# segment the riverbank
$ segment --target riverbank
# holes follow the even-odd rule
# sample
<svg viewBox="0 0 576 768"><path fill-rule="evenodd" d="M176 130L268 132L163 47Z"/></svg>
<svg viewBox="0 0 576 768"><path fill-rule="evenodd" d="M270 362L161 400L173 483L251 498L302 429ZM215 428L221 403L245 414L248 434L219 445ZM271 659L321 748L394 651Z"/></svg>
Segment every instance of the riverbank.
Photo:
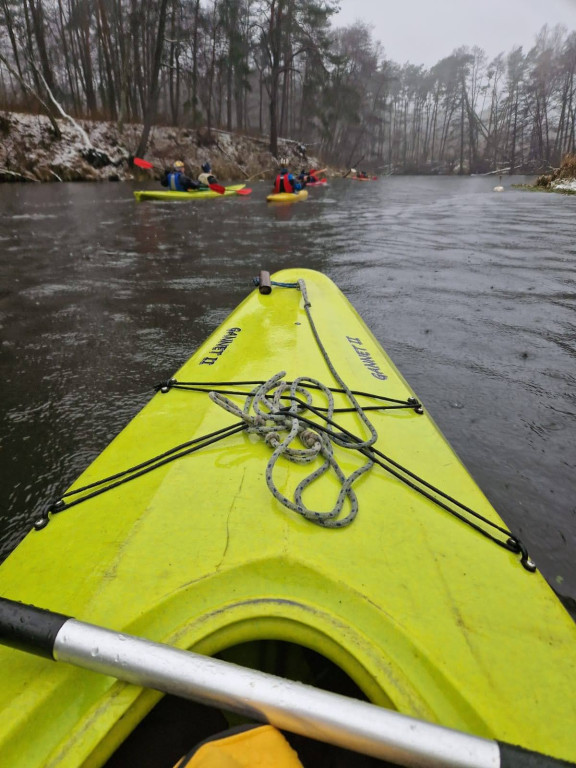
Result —
<svg viewBox="0 0 576 768"><path fill-rule="evenodd" d="M0 112L0 182L124 181L159 174L177 159L185 161L187 172L193 176L199 174L202 163L209 161L216 176L223 180L245 180L253 178L272 178L278 167L276 159L268 152L268 138L250 137L224 131L156 126L152 129L146 157L155 167L154 171L143 171L133 166L131 161L142 133L142 124L127 124L120 129L116 123L66 119L56 120L62 136L57 137L50 121L46 116L11 112ZM316 167L323 165L318 158L307 155L298 142L282 138L279 142L279 156L287 158L293 169Z"/></svg>
<svg viewBox="0 0 576 768"><path fill-rule="evenodd" d="M568 194L576 194L576 155L567 155L562 162L560 168L556 169L553 173L539 176L535 184L535 188L537 189Z"/></svg>

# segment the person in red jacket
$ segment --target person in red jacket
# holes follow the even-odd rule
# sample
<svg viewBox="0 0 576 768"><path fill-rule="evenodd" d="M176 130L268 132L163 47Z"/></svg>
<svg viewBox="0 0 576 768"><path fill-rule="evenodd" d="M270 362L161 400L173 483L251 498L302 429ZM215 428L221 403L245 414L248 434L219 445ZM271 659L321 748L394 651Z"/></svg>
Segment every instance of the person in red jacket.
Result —
<svg viewBox="0 0 576 768"><path fill-rule="evenodd" d="M298 193L302 188L302 184L296 180L292 173L291 174L286 166L282 166L279 173L276 178L273 191L275 194L284 192L289 193Z"/></svg>

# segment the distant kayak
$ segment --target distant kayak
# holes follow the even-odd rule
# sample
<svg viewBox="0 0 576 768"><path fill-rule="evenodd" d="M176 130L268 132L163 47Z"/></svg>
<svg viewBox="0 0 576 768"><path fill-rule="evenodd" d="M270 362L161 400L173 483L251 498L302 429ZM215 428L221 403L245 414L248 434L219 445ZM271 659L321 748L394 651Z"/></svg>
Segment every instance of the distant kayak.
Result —
<svg viewBox="0 0 576 768"><path fill-rule="evenodd" d="M375 176L371 177L358 177L354 176L353 175L352 180L363 181L361 182L369 181L373 181L377 180L378 177Z"/></svg>
<svg viewBox="0 0 576 768"><path fill-rule="evenodd" d="M304 200L308 198L308 193L306 189L302 189L297 193L273 193L267 196L267 202L294 202Z"/></svg>
<svg viewBox="0 0 576 768"><path fill-rule="evenodd" d="M315 182L307 182L306 185L308 187L315 186L319 186L326 185L327 183L327 179L323 178Z"/></svg>
<svg viewBox="0 0 576 768"><path fill-rule="evenodd" d="M189 200L211 198L216 198L241 194L250 194L251 190L245 189L246 184L230 185L225 188L225 193L221 194L208 188L193 191L183 192L168 190L135 190L133 194L137 201L148 200L161 200L165 201L174 200Z"/></svg>

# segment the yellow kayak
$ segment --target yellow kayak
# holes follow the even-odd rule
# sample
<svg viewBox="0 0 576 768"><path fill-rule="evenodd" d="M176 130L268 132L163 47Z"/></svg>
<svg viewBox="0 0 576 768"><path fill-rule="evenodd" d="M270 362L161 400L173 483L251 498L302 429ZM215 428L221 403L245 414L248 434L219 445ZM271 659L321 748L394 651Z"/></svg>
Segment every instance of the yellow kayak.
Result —
<svg viewBox="0 0 576 768"><path fill-rule="evenodd" d="M296 193L273 193L267 196L267 202L294 202L299 201L306 200L308 196L308 192L305 188Z"/></svg>
<svg viewBox="0 0 576 768"><path fill-rule="evenodd" d="M146 200L175 201L216 198L235 195L245 189L245 184L226 186L226 191L222 194L210 189L203 189L186 192L182 192L171 190L135 190L133 193L135 198L138 202Z"/></svg>
<svg viewBox="0 0 576 768"><path fill-rule="evenodd" d="M273 275L271 293L252 292L169 381L162 382L149 403L43 517L0 567L0 595L139 637L234 660L250 658L257 667L285 649L311 649L339 667L376 704L478 736L493 738L576 762L574 674L576 670L576 627L519 542L507 529L369 329L336 286L324 275L307 269L287 269ZM15 768L101 766L161 697L157 692L6 648L0 648L0 763Z"/></svg>

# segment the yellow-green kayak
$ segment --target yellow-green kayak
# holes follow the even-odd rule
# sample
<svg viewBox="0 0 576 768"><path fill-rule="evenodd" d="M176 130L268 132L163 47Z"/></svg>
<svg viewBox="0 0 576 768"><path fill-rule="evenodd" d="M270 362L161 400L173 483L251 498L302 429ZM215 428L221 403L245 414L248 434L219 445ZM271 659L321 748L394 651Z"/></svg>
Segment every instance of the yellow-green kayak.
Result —
<svg viewBox="0 0 576 768"><path fill-rule="evenodd" d="M576 762L574 674L576 670L576 626L468 473L412 391L349 302L326 276L304 268L275 273L270 294L253 291L84 473L0 567L0 595L123 632L209 655L225 652L233 659L235 647L256 641L284 641L316 651L341 668L374 703L447 726ZM161 697L157 692L0 647L0 763L13 768L100 766Z"/></svg>
<svg viewBox="0 0 576 768"><path fill-rule="evenodd" d="M137 201L150 200L172 201L193 200L197 199L216 198L235 195L240 191L245 189L245 184L226 186L226 190L223 194L209 189L203 189L195 191L186 192L182 192L170 190L135 190L133 193Z"/></svg>
<svg viewBox="0 0 576 768"><path fill-rule="evenodd" d="M267 202L295 202L299 201L306 200L308 196L308 192L305 188L296 193L273 193L267 196Z"/></svg>

